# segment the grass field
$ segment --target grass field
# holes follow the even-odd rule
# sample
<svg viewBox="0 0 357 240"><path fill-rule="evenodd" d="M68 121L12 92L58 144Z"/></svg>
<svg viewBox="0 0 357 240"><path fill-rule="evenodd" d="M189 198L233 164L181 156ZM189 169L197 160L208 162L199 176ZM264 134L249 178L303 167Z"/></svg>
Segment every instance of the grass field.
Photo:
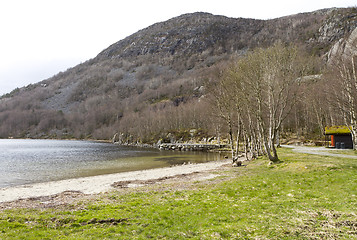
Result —
<svg viewBox="0 0 357 240"><path fill-rule="evenodd" d="M288 149L279 149L279 155L284 162L276 165L268 165L268 161L263 158L250 162L246 166L237 168L227 168L217 172L221 176L207 181L189 183L183 188L178 188L175 183L150 186L149 189L142 188L99 195L92 200L80 200L74 203L54 208L33 208L4 210L0 212L0 239L357 239L357 160L353 159L320 156L296 153Z"/></svg>

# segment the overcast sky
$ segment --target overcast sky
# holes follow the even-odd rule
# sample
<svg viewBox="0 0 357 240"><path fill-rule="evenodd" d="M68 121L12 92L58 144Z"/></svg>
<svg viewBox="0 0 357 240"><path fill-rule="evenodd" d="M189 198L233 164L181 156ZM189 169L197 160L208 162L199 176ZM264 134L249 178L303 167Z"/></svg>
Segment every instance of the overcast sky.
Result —
<svg viewBox="0 0 357 240"><path fill-rule="evenodd" d="M238 17L262 19L269 19L302 12L307 12L330 7L349 7L357 5L357 0L222 0L218 1L196 0L183 0L177 1L157 0L42 0L2 0L0 6L0 95L9 92L17 87L22 87L29 84L38 82L96 56L100 52L112 44L141 29L158 22L167 20L178 15L200 11L231 17Z"/></svg>

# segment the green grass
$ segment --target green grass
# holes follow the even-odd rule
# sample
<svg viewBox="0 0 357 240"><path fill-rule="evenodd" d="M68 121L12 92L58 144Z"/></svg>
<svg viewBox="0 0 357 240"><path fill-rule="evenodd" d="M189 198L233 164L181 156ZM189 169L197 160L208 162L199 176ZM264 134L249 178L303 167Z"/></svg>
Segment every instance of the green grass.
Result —
<svg viewBox="0 0 357 240"><path fill-rule="evenodd" d="M329 153L336 154L342 154L354 156L357 156L357 151L350 149L335 149L337 150L328 151Z"/></svg>
<svg viewBox="0 0 357 240"><path fill-rule="evenodd" d="M187 190L172 190L171 185L163 186L153 186L151 190L142 190L122 192L114 192L99 196L94 200L87 200L59 208L35 209L13 209L0 212L0 239L357 239L357 161L353 159L336 158L295 153L288 149L278 149L283 163L269 166L266 158L250 162L247 167L233 168L220 173L225 176L204 183L195 181Z"/></svg>

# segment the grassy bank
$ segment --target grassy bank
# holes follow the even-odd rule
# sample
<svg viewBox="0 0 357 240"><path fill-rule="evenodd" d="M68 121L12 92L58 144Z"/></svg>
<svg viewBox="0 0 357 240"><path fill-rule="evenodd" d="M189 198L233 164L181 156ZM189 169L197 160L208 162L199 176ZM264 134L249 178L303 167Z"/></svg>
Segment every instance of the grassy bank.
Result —
<svg viewBox="0 0 357 240"><path fill-rule="evenodd" d="M183 187L178 183L151 185L149 190L141 189L122 191L101 195L91 200L85 200L54 208L34 208L3 210L0 214L0 239L147 239L184 239L188 238L201 239L357 239L357 163L355 159L326 157L295 153L288 149L280 149L279 154L284 162L278 165L268 166L266 158L250 162L247 166L239 168L228 168L218 173L222 176L212 180L188 183Z"/></svg>

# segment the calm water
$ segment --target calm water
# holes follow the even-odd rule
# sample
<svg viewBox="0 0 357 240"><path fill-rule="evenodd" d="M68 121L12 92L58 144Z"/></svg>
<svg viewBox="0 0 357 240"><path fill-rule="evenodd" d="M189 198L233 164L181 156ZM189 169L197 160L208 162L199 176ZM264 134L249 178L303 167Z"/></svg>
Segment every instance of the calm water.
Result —
<svg viewBox="0 0 357 240"><path fill-rule="evenodd" d="M108 143L102 143L86 141L44 140L28 140L0 139L0 188L5 187L26 184L42 182L97 175L147 169L169 166L190 162L195 163L211 161L220 159L217 154L198 152L181 152L161 151L154 149L148 149L118 146Z"/></svg>

